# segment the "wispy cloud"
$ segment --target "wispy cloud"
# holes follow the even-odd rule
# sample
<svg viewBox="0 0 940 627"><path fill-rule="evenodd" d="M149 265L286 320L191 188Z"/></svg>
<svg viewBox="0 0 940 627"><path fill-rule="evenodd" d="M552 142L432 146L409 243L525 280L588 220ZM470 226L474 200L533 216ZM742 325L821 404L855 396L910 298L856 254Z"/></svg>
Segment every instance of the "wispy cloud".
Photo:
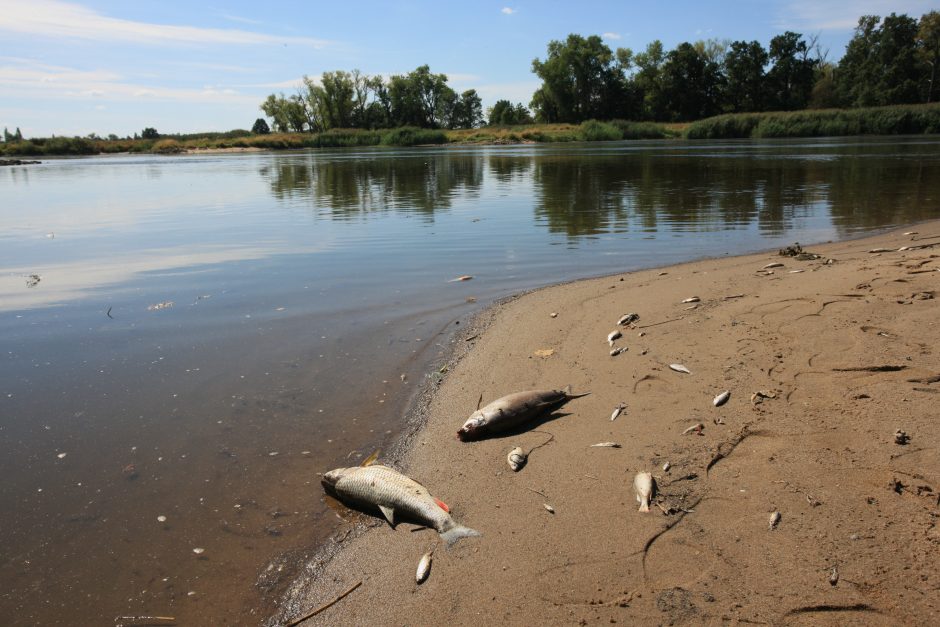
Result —
<svg viewBox="0 0 940 627"><path fill-rule="evenodd" d="M503 7L500 12L506 15L512 15L516 13L517 13L517 9L515 9L508 7Z"/></svg>
<svg viewBox="0 0 940 627"><path fill-rule="evenodd" d="M602 34L602 38L608 40L619 40L621 39L621 35L619 33L611 32L606 32Z"/></svg>
<svg viewBox="0 0 940 627"><path fill-rule="evenodd" d="M476 90L484 102L484 106L492 106L498 100L503 99L508 100L514 103L521 103L527 107L532 98L533 93L541 87L541 81L522 81L513 83L500 83L482 84L476 87Z"/></svg>
<svg viewBox="0 0 940 627"><path fill-rule="evenodd" d="M877 15L883 17L891 13L906 14L916 19L937 6L930 0L858 0L849 4L839 0L791 0L783 6L775 24L777 28L807 30L852 30L857 26L858 18L863 15Z"/></svg>
<svg viewBox="0 0 940 627"><path fill-rule="evenodd" d="M58 38L89 39L97 42L110 41L156 44L227 44L248 45L289 43L321 48L329 43L324 40L302 37L285 37L235 29L220 29L158 24L109 17L77 4L51 0L32 0L25 2L18 0L0 0L0 31L6 32Z"/></svg>

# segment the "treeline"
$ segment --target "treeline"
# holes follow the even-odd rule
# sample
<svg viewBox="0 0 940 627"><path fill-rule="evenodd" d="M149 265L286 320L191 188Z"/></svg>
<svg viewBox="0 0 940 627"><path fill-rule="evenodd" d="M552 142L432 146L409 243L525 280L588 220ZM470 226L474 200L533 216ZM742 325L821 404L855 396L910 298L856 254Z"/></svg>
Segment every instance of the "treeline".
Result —
<svg viewBox="0 0 940 627"><path fill-rule="evenodd" d="M916 20L906 15L862 16L839 64L830 63L816 38L788 31L771 39L768 49L757 41L712 40L682 43L667 53L658 39L640 53L624 47L613 51L597 36L569 35L566 41L550 41L545 60L534 59L531 70L543 81L530 103L537 122L578 122L590 119L623 119L671 122L690 121L724 113L778 111L842 107L862 107L935 102L938 96L937 65L940 60L940 13L933 11Z"/></svg>
<svg viewBox="0 0 940 627"><path fill-rule="evenodd" d="M395 75L386 81L380 76L363 75L357 70L324 72L318 82L304 75L302 89L296 94L290 96L271 94L261 105L261 110L272 120L274 130L282 132L321 132L338 128L379 129L406 126L435 129L474 128L483 122L482 100L474 89L458 94L447 85L447 75L433 74L427 64L405 75Z"/></svg>

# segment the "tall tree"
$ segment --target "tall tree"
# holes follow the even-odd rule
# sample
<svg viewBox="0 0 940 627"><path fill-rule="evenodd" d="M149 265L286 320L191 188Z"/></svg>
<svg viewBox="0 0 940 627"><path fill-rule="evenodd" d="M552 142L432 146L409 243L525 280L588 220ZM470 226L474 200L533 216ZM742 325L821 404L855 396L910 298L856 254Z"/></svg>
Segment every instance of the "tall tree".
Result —
<svg viewBox="0 0 940 627"><path fill-rule="evenodd" d="M730 44L730 49L724 59L724 64L726 80L726 100L731 111L738 112L755 112L764 110L765 96L765 68L769 61L769 54L757 40L749 42L737 41Z"/></svg>
<svg viewBox="0 0 940 627"><path fill-rule="evenodd" d="M864 16L860 18L855 32L838 67L837 87L844 103L849 106L873 106L914 103L921 100L922 82L926 72L923 65L923 56L917 51L918 35L918 26L916 21L905 15L892 14L882 20L877 16Z"/></svg>
<svg viewBox="0 0 940 627"><path fill-rule="evenodd" d="M479 126L483 121L483 114L482 101L476 91L472 89L462 92L454 106L454 110L450 127L453 128L473 128Z"/></svg>
<svg viewBox="0 0 940 627"><path fill-rule="evenodd" d="M643 104L643 117L656 120L667 119L667 103L663 94L662 73L662 68L666 58L662 42L657 39L648 44L644 52L638 53L633 56L633 62L637 70L632 81L641 96Z"/></svg>
<svg viewBox="0 0 940 627"><path fill-rule="evenodd" d="M937 86L937 67L940 62L940 11L931 11L921 17L917 35L917 50L922 61L927 67L924 83L924 101L930 103L936 100L940 91Z"/></svg>
<svg viewBox="0 0 940 627"><path fill-rule="evenodd" d="M792 110L803 109L808 102L815 80L814 69L817 63L815 59L810 58L810 49L800 34L789 31L775 37L770 42L769 54L774 66L767 72L767 81L769 88L770 107L780 110Z"/></svg>
<svg viewBox="0 0 940 627"><path fill-rule="evenodd" d="M667 59L662 68L662 93L667 102L671 119L679 121L687 121L710 116L718 113L722 78L718 64L705 58L692 44L686 42L681 44L667 55Z"/></svg>
<svg viewBox="0 0 940 627"><path fill-rule="evenodd" d="M254 134L269 134L271 129L264 118L257 118L252 127L251 132Z"/></svg>

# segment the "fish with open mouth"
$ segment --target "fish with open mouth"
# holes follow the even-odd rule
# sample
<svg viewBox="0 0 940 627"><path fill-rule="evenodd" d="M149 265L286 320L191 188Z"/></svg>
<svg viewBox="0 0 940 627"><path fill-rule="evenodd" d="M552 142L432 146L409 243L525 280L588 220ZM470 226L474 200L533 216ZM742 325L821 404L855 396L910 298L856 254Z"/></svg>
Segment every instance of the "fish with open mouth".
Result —
<svg viewBox="0 0 940 627"><path fill-rule="evenodd" d="M448 507L441 501L433 497L423 485L387 466L376 464L364 467L337 468L324 474L321 481L325 491L346 504L357 509L373 510L378 508L394 529L398 521L413 522L435 529L449 546L462 538L483 535L477 531L459 524L450 516Z"/></svg>
<svg viewBox="0 0 940 627"><path fill-rule="evenodd" d="M457 438L462 441L478 440L489 435L516 427L539 416L557 410L571 400L588 394L572 394L569 386L562 390L533 390L515 393L502 397L475 411L457 432Z"/></svg>

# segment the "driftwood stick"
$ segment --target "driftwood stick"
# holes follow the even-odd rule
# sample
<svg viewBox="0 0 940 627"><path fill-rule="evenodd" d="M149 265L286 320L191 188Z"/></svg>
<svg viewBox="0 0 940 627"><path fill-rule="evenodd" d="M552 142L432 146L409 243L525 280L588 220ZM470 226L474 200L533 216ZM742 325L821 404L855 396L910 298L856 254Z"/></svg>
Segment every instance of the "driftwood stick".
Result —
<svg viewBox="0 0 940 627"><path fill-rule="evenodd" d="M347 596L359 587L363 583L360 581L331 601L302 616L287 623L286 623L284 627L293 627L327 609Z"/></svg>

